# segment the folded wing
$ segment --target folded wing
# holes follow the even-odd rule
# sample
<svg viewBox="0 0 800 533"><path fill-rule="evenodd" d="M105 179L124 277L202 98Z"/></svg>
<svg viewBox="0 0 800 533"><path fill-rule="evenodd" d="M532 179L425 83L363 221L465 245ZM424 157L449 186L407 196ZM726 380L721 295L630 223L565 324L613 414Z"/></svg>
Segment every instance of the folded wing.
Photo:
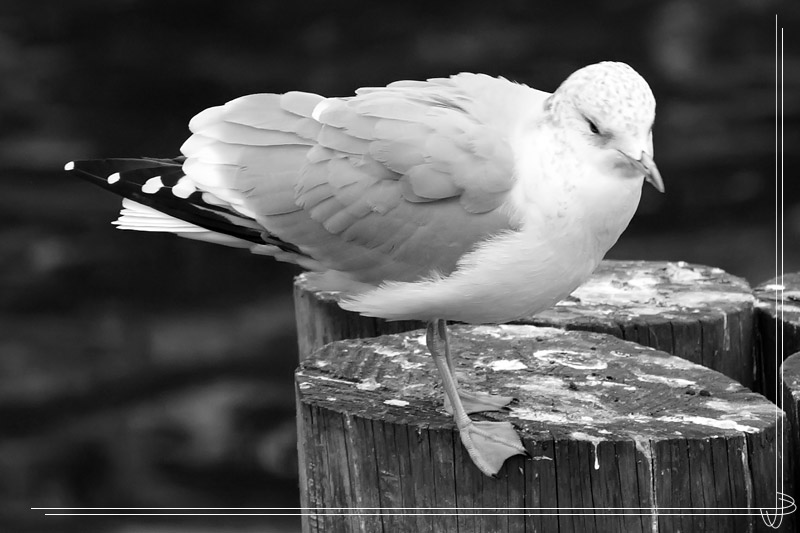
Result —
<svg viewBox="0 0 800 533"><path fill-rule="evenodd" d="M478 242L515 226L503 206L514 183L514 163L508 140L510 121L506 108L491 109L486 92L504 92L507 98L531 99L532 89L482 75L462 74L454 77L423 82L399 82L386 87L361 89L355 97L326 99L306 93L249 95L200 113L189 123L193 134L183 147L185 173L199 189L209 191L242 214L253 218L271 234L294 245L325 269L374 285L384 280L410 281L434 273L449 274L460 257Z"/></svg>

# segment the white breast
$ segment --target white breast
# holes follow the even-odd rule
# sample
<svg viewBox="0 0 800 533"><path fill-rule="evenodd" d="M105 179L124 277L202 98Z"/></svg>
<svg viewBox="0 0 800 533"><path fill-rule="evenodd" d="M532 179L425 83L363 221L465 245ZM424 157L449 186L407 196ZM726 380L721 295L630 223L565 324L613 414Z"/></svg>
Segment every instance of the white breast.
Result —
<svg viewBox="0 0 800 533"><path fill-rule="evenodd" d="M455 271L447 277L435 276L425 280L409 283L391 282L342 303L342 307L367 315L396 320L414 319L419 320L445 319L472 323L505 322L534 314L550 307L570 293L587 279L628 224L638 204L642 180L607 174L569 151L554 134L544 138L539 131L516 145L518 180L504 207L513 225L522 228L495 236L461 258ZM526 142L540 150L525 150Z"/></svg>
<svg viewBox="0 0 800 533"><path fill-rule="evenodd" d="M555 304L587 279L602 258L594 246L587 246L585 236L566 234L543 239L540 229L530 231L509 232L486 242L463 258L457 270L446 278L438 277L413 283L389 283L343 304L345 308L367 315L399 320L409 319L428 320L439 318L470 323L505 322L534 314Z"/></svg>

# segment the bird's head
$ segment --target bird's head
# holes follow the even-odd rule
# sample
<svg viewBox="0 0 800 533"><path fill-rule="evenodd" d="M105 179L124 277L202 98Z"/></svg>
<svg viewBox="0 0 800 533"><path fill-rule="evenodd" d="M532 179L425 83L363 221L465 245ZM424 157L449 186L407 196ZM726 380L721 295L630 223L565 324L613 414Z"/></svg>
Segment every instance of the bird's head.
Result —
<svg viewBox="0 0 800 533"><path fill-rule="evenodd" d="M547 105L550 118L567 132L568 142L577 147L588 157L621 176L642 176L660 192L664 192L664 185L657 167L653 160L652 128L655 116L655 99L647 82L632 68L626 64L617 62L602 62L582 68L568 77L548 100Z"/></svg>

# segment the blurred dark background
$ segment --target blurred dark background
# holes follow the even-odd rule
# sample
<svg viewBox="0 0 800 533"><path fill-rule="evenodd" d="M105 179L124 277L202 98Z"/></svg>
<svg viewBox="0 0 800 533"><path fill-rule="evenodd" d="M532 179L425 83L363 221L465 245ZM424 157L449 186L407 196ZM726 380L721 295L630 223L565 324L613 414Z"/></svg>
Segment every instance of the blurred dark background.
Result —
<svg viewBox="0 0 800 533"><path fill-rule="evenodd" d="M299 519L288 517L227 518L220 521L186 518L45 518L29 507L289 507L298 506L292 374L296 356L291 290L294 268L239 251L157 234L121 233L112 228L119 200L61 172L70 159L123 156L174 156L187 134L186 123L198 111L247 93L304 90L332 96L351 94L357 87L471 71L501 75L550 92L576 68L601 60L628 61L650 82L658 100L654 153L668 189L664 196L647 187L637 216L610 256L615 258L681 260L718 266L758 284L775 273L775 12L786 29L785 112L786 180L785 269L800 270L800 186L789 169L796 168L800 109L800 56L792 30L798 30L799 4L764 0L604 0L592 3L510 1L506 2L326 2L107 0L5 0L0 7L0 437L0 531L145 533L227 531L264 533L298 531Z"/></svg>

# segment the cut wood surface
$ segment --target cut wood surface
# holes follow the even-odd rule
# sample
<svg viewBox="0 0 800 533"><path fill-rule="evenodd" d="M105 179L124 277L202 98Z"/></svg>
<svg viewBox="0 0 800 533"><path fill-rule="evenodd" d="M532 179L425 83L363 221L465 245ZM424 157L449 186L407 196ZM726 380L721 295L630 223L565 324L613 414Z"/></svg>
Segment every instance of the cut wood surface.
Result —
<svg viewBox="0 0 800 533"><path fill-rule="evenodd" d="M748 283L717 268L678 262L617 261L605 260L589 281L553 308L515 323L541 325L600 332L656 348L719 371L749 387L754 383L753 297ZM389 322L379 319L364 317L338 308L338 293L310 291L302 274L295 280L295 297L301 358L327 343L339 339L371 337L424 327L420 322Z"/></svg>
<svg viewBox="0 0 800 533"><path fill-rule="evenodd" d="M756 387L772 400L777 402L778 380L777 371L783 360L793 353L800 351L800 273L791 273L762 283L753 290L756 300L756 320L760 341L758 357L760 370Z"/></svg>
<svg viewBox="0 0 800 533"><path fill-rule="evenodd" d="M731 275L718 268L678 262L604 261L589 281L553 308L545 311L524 322L533 324L606 333L661 350L718 371L751 388L754 381L753 299L750 287L746 280Z"/></svg>
<svg viewBox="0 0 800 533"><path fill-rule="evenodd" d="M321 509L320 514L304 517L304 531L549 531L570 532L607 531L767 531L757 508L776 505L777 427L784 415L775 405L725 376L680 358L607 335L526 325L451 327L451 341L457 364L456 374L463 388L518 397L509 412L472 415L474 419L509 420L518 430L531 457L516 456L507 461L495 480L480 473L464 451L451 417L443 411L441 385L420 331L367 339L346 340L327 345L302 362L296 374L300 456L304 506Z"/></svg>

